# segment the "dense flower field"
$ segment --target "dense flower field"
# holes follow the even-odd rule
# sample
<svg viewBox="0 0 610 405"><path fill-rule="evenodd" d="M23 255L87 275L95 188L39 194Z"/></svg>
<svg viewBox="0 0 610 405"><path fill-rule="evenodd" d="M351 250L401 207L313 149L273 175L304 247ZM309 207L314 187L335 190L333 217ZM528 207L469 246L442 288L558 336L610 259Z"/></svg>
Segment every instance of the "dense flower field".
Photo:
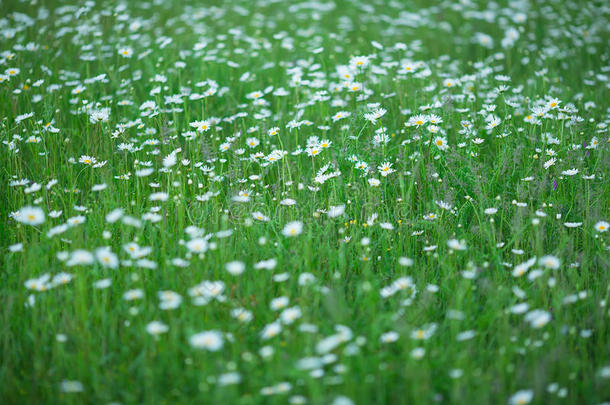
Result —
<svg viewBox="0 0 610 405"><path fill-rule="evenodd" d="M0 4L0 110L2 213L0 284L0 402L4 404L83 403L108 404L450 404L599 404L610 400L610 268L609 49L610 7L606 1L516 0L511 1L253 0L217 1L8 1Z"/></svg>

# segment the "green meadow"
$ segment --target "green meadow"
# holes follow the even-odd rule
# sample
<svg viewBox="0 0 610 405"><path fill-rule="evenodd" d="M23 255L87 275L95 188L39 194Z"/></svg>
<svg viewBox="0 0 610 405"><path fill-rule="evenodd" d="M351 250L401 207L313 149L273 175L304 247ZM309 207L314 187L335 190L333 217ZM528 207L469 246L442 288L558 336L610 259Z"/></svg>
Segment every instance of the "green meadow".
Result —
<svg viewBox="0 0 610 405"><path fill-rule="evenodd" d="M520 0L405 1L357 0L115 1L3 0L0 5L0 404L27 404L608 404L610 400L610 269L609 6L605 1Z"/></svg>

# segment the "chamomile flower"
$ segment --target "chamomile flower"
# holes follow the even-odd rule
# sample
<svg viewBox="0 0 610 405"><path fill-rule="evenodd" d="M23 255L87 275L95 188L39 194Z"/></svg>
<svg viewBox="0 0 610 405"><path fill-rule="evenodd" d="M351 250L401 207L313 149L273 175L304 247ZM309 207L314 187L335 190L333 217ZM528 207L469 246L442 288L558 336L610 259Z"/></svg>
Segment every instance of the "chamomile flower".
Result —
<svg viewBox="0 0 610 405"><path fill-rule="evenodd" d="M295 307L284 309L280 315L280 319L282 323L286 325L290 325L291 324L302 316L302 312L301 309L297 306L295 306Z"/></svg>
<svg viewBox="0 0 610 405"><path fill-rule="evenodd" d="M190 126L196 129L197 132L207 132L211 128L211 124L209 120L203 120L199 121L195 121L190 123Z"/></svg>
<svg viewBox="0 0 610 405"><path fill-rule="evenodd" d="M221 349L224 345L224 340L223 336L220 332L212 330L213 331L206 331L198 333L193 335L189 338L189 342L192 347L196 349L200 349L215 352Z"/></svg>
<svg viewBox="0 0 610 405"><path fill-rule="evenodd" d="M597 231L601 233L603 232L607 232L610 227L610 225L608 222L604 221L598 221L594 226L594 227Z"/></svg>
<svg viewBox="0 0 610 405"><path fill-rule="evenodd" d="M168 332L169 328L167 325L159 321L152 321L146 325L146 331L151 335L156 336Z"/></svg>
<svg viewBox="0 0 610 405"><path fill-rule="evenodd" d="M427 325L422 328L416 329L411 332L411 338L415 340L426 340L430 338L434 334L437 329L437 324L433 323Z"/></svg>
<svg viewBox="0 0 610 405"><path fill-rule="evenodd" d="M559 269L560 265L560 259L555 256L551 255L547 255L542 257L539 259L539 265L541 265L549 269L553 269L554 270Z"/></svg>
<svg viewBox="0 0 610 405"><path fill-rule="evenodd" d="M247 144L250 148L254 148L258 146L260 143L260 142L257 138L249 137L251 138L247 138L246 142Z"/></svg>
<svg viewBox="0 0 610 405"><path fill-rule="evenodd" d="M129 47L123 47L118 50L118 53L121 57L126 58L130 58L133 54L133 49Z"/></svg>
<svg viewBox="0 0 610 405"><path fill-rule="evenodd" d="M345 210L345 205L341 205L337 206L330 206L327 212L327 216L330 218L335 218L340 216L344 214Z"/></svg>
<svg viewBox="0 0 610 405"><path fill-rule="evenodd" d="M269 217L258 211L256 211L252 213L252 217L257 220L263 222L267 222L271 219Z"/></svg>
<svg viewBox="0 0 610 405"><path fill-rule="evenodd" d="M27 225L33 225L31 226L39 225L45 222L45 214L43 210L39 207L29 206L25 206L18 211L14 216L14 219L17 221Z"/></svg>
<svg viewBox="0 0 610 405"><path fill-rule="evenodd" d="M287 237L292 237L297 236L301 234L303 229L303 223L300 221L293 221L288 223L283 227L282 234Z"/></svg>
<svg viewBox="0 0 610 405"><path fill-rule="evenodd" d="M243 262L239 261L232 261L225 264L226 269L231 275L236 276L240 275L244 272L245 268L245 264Z"/></svg>
<svg viewBox="0 0 610 405"><path fill-rule="evenodd" d="M96 249L95 254L98 261L103 267L111 268L114 269L118 267L119 261L117 255L112 252L109 247L104 247Z"/></svg>
<svg viewBox="0 0 610 405"><path fill-rule="evenodd" d="M508 404L511 405L526 405L530 403L533 398L533 391L531 390L520 390L522 391L518 391L509 398Z"/></svg>
<svg viewBox="0 0 610 405"><path fill-rule="evenodd" d="M254 317L252 312L243 308L236 308L230 311L230 313L233 318L236 319L241 322L246 323L250 322Z"/></svg>
<svg viewBox="0 0 610 405"><path fill-rule="evenodd" d="M350 59L350 66L354 68L361 69L365 68L369 65L370 59L366 56L355 56Z"/></svg>
<svg viewBox="0 0 610 405"><path fill-rule="evenodd" d="M398 333L394 331L390 331L390 332L385 333L380 336L380 342L385 343L392 343L397 341L399 337Z"/></svg>
<svg viewBox="0 0 610 405"><path fill-rule="evenodd" d="M571 176L573 176L579 173L579 170L574 168L573 168L571 169L570 169L562 171L562 175Z"/></svg>
<svg viewBox="0 0 610 405"><path fill-rule="evenodd" d="M82 383L80 381L72 380L63 380L60 385L60 389L62 392L69 393L76 393L84 391L84 387Z"/></svg>
<svg viewBox="0 0 610 405"><path fill-rule="evenodd" d="M392 173L396 172L395 171L392 167L392 163L388 162L384 162L377 167L378 171L381 175L383 177L385 177Z"/></svg>
<svg viewBox="0 0 610 405"><path fill-rule="evenodd" d="M281 323L276 321L276 322L271 323L266 325L261 332L260 335L263 340L268 340L278 335L282 330L282 328Z"/></svg>
<svg viewBox="0 0 610 405"><path fill-rule="evenodd" d="M529 323L531 327L537 329L541 328L547 324L551 319L551 314L546 311L538 309L531 311L525 315L525 321Z"/></svg>
<svg viewBox="0 0 610 405"><path fill-rule="evenodd" d="M352 114L346 111L339 111L332 116L332 121L335 122L342 119L348 118L348 117Z"/></svg>
<svg viewBox="0 0 610 405"><path fill-rule="evenodd" d="M420 127L427 123L428 121L428 116L424 115L417 115L410 118L407 123L408 126L413 126Z"/></svg>
<svg viewBox="0 0 610 405"><path fill-rule="evenodd" d="M449 148L447 141L448 140L444 137L437 137L434 139L434 143L437 148L443 151L448 150Z"/></svg>
<svg viewBox="0 0 610 405"><path fill-rule="evenodd" d="M205 253L208 249L208 242L205 240L201 238L194 238L196 239L192 239L186 243L186 246L189 251L193 253Z"/></svg>
<svg viewBox="0 0 610 405"><path fill-rule="evenodd" d="M448 247L453 250L466 250L466 242L463 240L458 241L457 239L451 239L447 241L447 243Z"/></svg>
<svg viewBox="0 0 610 405"><path fill-rule="evenodd" d="M276 311L286 307L289 303L289 301L288 297L282 296L283 297L278 297L273 299L270 304L270 308L274 311Z"/></svg>

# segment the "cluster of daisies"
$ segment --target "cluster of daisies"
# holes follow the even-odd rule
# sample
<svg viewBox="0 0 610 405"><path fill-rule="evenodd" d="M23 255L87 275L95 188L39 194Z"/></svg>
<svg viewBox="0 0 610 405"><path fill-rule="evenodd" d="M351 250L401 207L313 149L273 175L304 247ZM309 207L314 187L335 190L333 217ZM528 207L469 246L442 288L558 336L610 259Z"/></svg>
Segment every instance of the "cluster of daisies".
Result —
<svg viewBox="0 0 610 405"><path fill-rule="evenodd" d="M2 291L13 294L31 316L21 317L27 330L36 321L68 352L72 330L43 316L46 310L70 318L57 304L91 294L91 317L99 310L135 333L139 345L173 351L187 367L199 367L206 384L222 393L242 384L262 403L270 395L292 404L315 403L321 398L334 405L361 404L357 392L374 392L375 377L361 368L377 370L382 377L427 367L440 382L430 385L430 401L451 400L452 384L477 380L482 370L465 366L464 352L476 363L476 344L510 360L502 383L511 390L502 401L512 405L570 397L575 376L552 372L544 378L545 388L515 374L515 362L529 368L526 357L545 348L579 362L574 346L607 339L607 329L592 320L609 316L601 274L608 257L608 108L599 103L608 87L608 67L589 67L566 92L566 77L552 71L554 65L567 66L586 53L599 62L605 27L602 17L586 24L574 17L572 7L556 11L549 0L537 11L530 1L520 0L505 7L460 2L413 10L398 1L382 7L355 1L344 13L334 2L312 1L285 5L287 13L263 12L280 5L273 1L164 9L170 19L162 18L157 4L67 5L30 14L15 11L0 19L0 86L4 192L7 280ZM59 368L51 372L62 394L100 390L93 379ZM427 50L426 29L448 38L454 56ZM538 19L573 23L574 30L554 30L537 44ZM610 379L610 362L600 354L587 378ZM446 14L476 30L466 36L444 19ZM476 48L476 60L461 59L453 48ZM349 38L361 24L376 28L372 37L364 29L356 42ZM265 369L272 378L256 380L248 374ZM595 308L598 318L578 316Z"/></svg>

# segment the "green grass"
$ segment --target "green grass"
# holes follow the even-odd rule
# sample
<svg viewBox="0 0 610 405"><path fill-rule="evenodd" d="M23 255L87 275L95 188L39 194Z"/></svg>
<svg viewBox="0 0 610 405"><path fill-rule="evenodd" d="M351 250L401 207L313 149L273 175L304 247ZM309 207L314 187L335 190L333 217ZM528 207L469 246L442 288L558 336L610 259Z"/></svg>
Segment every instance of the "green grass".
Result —
<svg viewBox="0 0 610 405"><path fill-rule="evenodd" d="M609 257L608 107L608 7L602 2L543 1L507 2L314 2L108 2L70 4L56 1L2 2L0 65L0 183L2 192L0 246L0 402L8 404L73 403L347 404L474 403L598 404L610 400ZM206 280L224 282L222 294L199 303L192 290ZM224 344L217 350L196 347L190 338L203 331L215 331ZM171 306L164 308L160 292L180 294ZM28 218L28 207L39 207L45 219ZM235 319L239 307L250 312L250 322ZM295 220L303 226L291 237L286 225ZM262 332L280 323L281 331L266 339ZM152 321L163 323L158 335L146 331ZM375 121L366 117L377 107L387 111ZM202 133L190 124L210 119ZM141 290L142 298L127 300L125 293ZM202 253L188 251L199 236ZM272 307L279 297L289 300L283 308ZM518 32L518 38L502 42L509 32ZM385 177L377 167L392 164ZM226 263L244 263L233 272ZM388 142L373 142L383 132ZM66 282L52 282L59 273ZM251 148L249 137L261 143Z"/></svg>

